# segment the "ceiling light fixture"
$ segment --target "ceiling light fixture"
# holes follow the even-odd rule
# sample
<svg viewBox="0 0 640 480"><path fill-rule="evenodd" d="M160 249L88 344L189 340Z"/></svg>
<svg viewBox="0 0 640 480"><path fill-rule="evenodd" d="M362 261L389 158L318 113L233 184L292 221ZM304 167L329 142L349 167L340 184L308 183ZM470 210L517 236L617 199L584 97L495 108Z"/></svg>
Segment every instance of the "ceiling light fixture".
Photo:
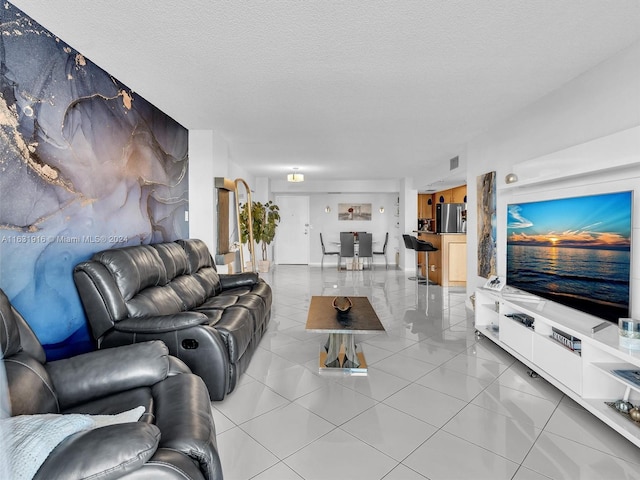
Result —
<svg viewBox="0 0 640 480"><path fill-rule="evenodd" d="M287 177L287 181L295 183L302 182L304 181L304 174L298 173L297 172L298 168L293 168L293 173L288 174Z"/></svg>

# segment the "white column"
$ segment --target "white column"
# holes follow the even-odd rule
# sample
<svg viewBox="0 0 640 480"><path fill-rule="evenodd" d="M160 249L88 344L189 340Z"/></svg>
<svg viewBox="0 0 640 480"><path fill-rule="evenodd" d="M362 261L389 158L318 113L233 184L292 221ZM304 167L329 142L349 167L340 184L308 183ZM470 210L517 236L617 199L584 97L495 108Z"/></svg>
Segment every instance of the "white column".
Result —
<svg viewBox="0 0 640 480"><path fill-rule="evenodd" d="M406 250L401 234L412 234L411 232L417 229L417 207L418 191L414 187L413 182L411 178L403 178L400 182L400 190L399 194L400 200L400 219L399 236L400 268L404 270L411 271L415 270L415 252Z"/></svg>
<svg viewBox="0 0 640 480"><path fill-rule="evenodd" d="M212 130L189 130L189 237L198 238L204 241L213 255L216 250L216 224L217 220L216 213L214 179L214 135Z"/></svg>

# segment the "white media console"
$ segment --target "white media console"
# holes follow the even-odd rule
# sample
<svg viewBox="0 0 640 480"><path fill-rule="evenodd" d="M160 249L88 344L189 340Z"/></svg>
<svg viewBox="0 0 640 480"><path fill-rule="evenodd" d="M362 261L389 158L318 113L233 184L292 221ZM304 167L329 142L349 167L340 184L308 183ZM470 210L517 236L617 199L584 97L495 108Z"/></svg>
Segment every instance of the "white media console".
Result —
<svg viewBox="0 0 640 480"><path fill-rule="evenodd" d="M640 404L640 352L620 347L617 325L570 308L506 286L500 292L482 288L475 291L475 330L495 343L636 445L640 447L640 423L635 422L606 403L624 399L636 406ZM577 349L569 348L553 338L554 330L574 339ZM509 315L523 314L533 317L533 326L529 327ZM628 372L639 371L639 381L627 380L618 374L615 370Z"/></svg>

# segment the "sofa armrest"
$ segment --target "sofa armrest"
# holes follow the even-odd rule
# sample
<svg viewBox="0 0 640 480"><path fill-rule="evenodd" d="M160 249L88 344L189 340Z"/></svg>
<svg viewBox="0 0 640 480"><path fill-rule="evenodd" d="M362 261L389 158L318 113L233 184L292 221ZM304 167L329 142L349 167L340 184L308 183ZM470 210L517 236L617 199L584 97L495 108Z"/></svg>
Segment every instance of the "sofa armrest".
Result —
<svg viewBox="0 0 640 480"><path fill-rule="evenodd" d="M139 474L139 479L156 479L175 478L181 480L223 480L222 474L218 477L205 477L205 474L200 469L198 464L190 457L181 452L165 448L158 448L155 453L143 466Z"/></svg>
<svg viewBox="0 0 640 480"><path fill-rule="evenodd" d="M132 317L120 321L115 324L114 330L129 333L163 333L190 328L199 325L208 324L209 321L206 315L200 312L186 311L173 314L156 316Z"/></svg>
<svg viewBox="0 0 640 480"><path fill-rule="evenodd" d="M155 423L163 433L158 447L181 452L196 461L207 479L222 479L221 463L217 449L215 425L208 392L203 380L195 375L181 375L169 379L154 386L153 391L154 397L164 400L156 402Z"/></svg>
<svg viewBox="0 0 640 480"><path fill-rule="evenodd" d="M65 359L48 362L45 366L51 378L60 406L63 410L72 406L111 394L143 386L151 386L164 379L168 376L170 365L168 349L164 343L157 340L95 351Z"/></svg>
<svg viewBox="0 0 640 480"><path fill-rule="evenodd" d="M42 465L34 477L34 480L61 478L100 478L101 480L116 479L141 468L152 456L156 452L161 435L159 429L154 425L141 422L132 422L124 424L108 426L79 433L70 437L56 447Z"/></svg>
<svg viewBox="0 0 640 480"><path fill-rule="evenodd" d="M244 273L228 274L219 274L222 291L234 288L248 286L252 286L259 282L259 274L252 272L242 272Z"/></svg>
<svg viewBox="0 0 640 480"><path fill-rule="evenodd" d="M187 373L192 373L192 372L188 365L178 358L170 355L169 358L169 367L168 376L173 376L178 374Z"/></svg>

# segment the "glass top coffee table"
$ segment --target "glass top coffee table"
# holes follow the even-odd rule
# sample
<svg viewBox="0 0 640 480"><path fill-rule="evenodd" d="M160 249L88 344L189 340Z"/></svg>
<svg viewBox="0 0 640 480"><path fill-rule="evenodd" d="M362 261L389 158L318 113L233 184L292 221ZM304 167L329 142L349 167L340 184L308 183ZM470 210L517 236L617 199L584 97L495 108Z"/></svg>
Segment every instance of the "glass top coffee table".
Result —
<svg viewBox="0 0 640 480"><path fill-rule="evenodd" d="M367 374L367 365L363 353L359 345L355 345L355 334L374 334L386 331L385 330L367 297L349 296L352 305L347 314L339 314L332 304L336 296L313 296L310 303L306 326L306 330L330 334L327 341L320 351L319 368L321 372L339 372L357 374Z"/></svg>

